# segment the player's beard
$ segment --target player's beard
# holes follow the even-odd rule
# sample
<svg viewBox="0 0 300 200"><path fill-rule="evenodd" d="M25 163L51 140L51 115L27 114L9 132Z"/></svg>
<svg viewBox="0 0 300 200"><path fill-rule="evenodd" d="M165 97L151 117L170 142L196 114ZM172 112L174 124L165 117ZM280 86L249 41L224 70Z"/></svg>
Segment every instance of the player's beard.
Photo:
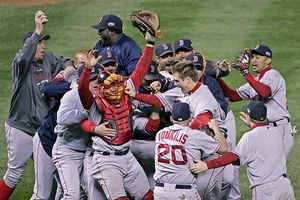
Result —
<svg viewBox="0 0 300 200"><path fill-rule="evenodd" d="M105 35L101 35L101 39L103 46L108 46L112 44L112 41L110 37Z"/></svg>

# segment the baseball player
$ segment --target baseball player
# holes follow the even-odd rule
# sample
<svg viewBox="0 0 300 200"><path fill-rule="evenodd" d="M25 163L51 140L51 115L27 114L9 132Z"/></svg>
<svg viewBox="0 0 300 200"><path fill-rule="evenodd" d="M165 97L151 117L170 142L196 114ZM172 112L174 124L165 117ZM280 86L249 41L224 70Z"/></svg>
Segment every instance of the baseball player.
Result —
<svg viewBox="0 0 300 200"><path fill-rule="evenodd" d="M237 58L235 66L240 71L247 81L247 83L234 90L230 89L223 80L220 79L219 82L225 95L229 97L231 101L252 100L261 100L265 104L268 109L268 114L267 118L270 124L277 128L282 134L286 158L291 150L294 143L294 140L292 128L290 121L290 117L287 106L286 87L285 81L278 71L277 71L271 67L272 57L272 51L268 46L260 44L254 48L243 52L243 54ZM249 69L250 59L254 71L259 76L255 77L249 73Z"/></svg>
<svg viewBox="0 0 300 200"><path fill-rule="evenodd" d="M267 114L269 111L263 102L253 101L245 106L240 114L240 117L251 130L245 133L240 140L235 150L236 151L226 153L225 155L217 159L206 162L197 161L195 165L190 168L192 172L197 173L210 169L216 168L227 164L234 163L242 165L247 165L247 173L250 184L250 187L252 191L252 199L267 199L290 200L295 199L293 189L290 181L287 177L286 172L287 172L286 165L285 151L281 133L278 128L271 126L267 121Z"/></svg>
<svg viewBox="0 0 300 200"><path fill-rule="evenodd" d="M172 72L171 71L171 67L174 62L174 55L172 47L170 43L162 43L158 45L157 45L155 49L156 59L157 64L158 62L158 67L157 67L160 74L167 78L171 80L173 80Z"/></svg>
<svg viewBox="0 0 300 200"><path fill-rule="evenodd" d="M210 128L212 128L215 134L215 138L210 137L204 132L203 132L189 128L189 124L191 121L191 112L188 104L179 102L174 104L172 110L172 120L174 124L159 131L156 136L155 143L155 171L154 178L156 182L154 191L155 199L201 199L196 189L196 185L195 184L197 176L189 170L190 165L194 164L194 160L202 158L203 153L210 154L217 152L222 153L227 152L227 142L220 130L216 121L212 120L209 124Z"/></svg>
<svg viewBox="0 0 300 200"><path fill-rule="evenodd" d="M105 193L108 199L128 199L126 191L137 199L153 199L153 193L150 189L145 173L130 151L130 141L132 137L132 131L130 127L130 114L132 110L132 105L128 95L124 95L125 84L129 87L139 88L150 64L153 52L153 39L148 32L146 36L147 43L134 71L126 82L122 76L117 74L111 73L109 69L105 69L99 76L97 80L99 91L95 94L95 98L84 90L87 86L86 76L88 76L94 65L99 61L100 57L94 57L95 51L90 53L90 59L85 68L79 82L79 94L85 108L89 110L89 120L82 121L81 126L85 131L92 133L101 134L108 130L98 130L98 124L104 124L116 130L115 134L107 136L96 136L92 137L94 150L92 176L98 181ZM110 68L111 66L106 66Z"/></svg>
<svg viewBox="0 0 300 200"><path fill-rule="evenodd" d="M185 58L187 61L191 61L194 64L198 74L200 78L199 77L199 81L207 86L220 105L221 109L223 110L226 115L227 113L227 111L228 105L225 99L224 95L218 82L214 79L204 73L206 66L206 61L204 55L200 53L196 53L198 54L190 54Z"/></svg>
<svg viewBox="0 0 300 200"><path fill-rule="evenodd" d="M220 105L226 116L224 121L227 131L227 139L229 147L230 151L235 147L236 141L236 134L234 117L233 113L228 111L227 109L230 109L219 84L215 79L211 77L206 75L207 63L204 55L199 52L186 56L186 60L192 61L196 68L200 78L200 82L208 86L208 87ZM234 169L232 165L229 165L224 168L223 172L222 185L222 198L227 199L231 189L232 184L233 186L234 173L238 173L238 169L236 172L233 171ZM212 71L210 68L210 74ZM229 115L227 118L227 113ZM239 186L236 187L239 188Z"/></svg>
<svg viewBox="0 0 300 200"><path fill-rule="evenodd" d="M57 169L61 182L63 189L63 195L62 199L79 199L80 195L80 176L82 172L83 163L87 146L90 140L90 135L85 133L80 127L80 122L87 118L88 114L82 105L79 97L77 84L74 84L73 88L65 94L61 100L61 104L57 113L57 125L54 132L58 134L58 136L52 150L53 157L53 161ZM95 80L99 73L99 69L95 68L93 72L89 77L89 85L90 91L94 93L97 89Z"/></svg>
<svg viewBox="0 0 300 200"><path fill-rule="evenodd" d="M75 55L74 63L74 67L77 69L79 69L80 66L81 68L81 66L86 64L87 56L87 55L89 51L85 49L81 49L83 50L79 50Z"/></svg>
<svg viewBox="0 0 300 200"><path fill-rule="evenodd" d="M114 51L117 57L119 67L117 69L117 73L123 76L129 77L134 70L141 55L141 49L135 41L131 38L123 33L123 23L121 19L115 15L111 14L102 16L97 24L91 27L98 30L98 34L101 38L97 43L94 48L99 53L104 50L110 50Z"/></svg>
<svg viewBox="0 0 300 200"><path fill-rule="evenodd" d="M169 121L171 115L166 115L163 111L156 108L150 105L134 100L133 103L137 109L134 111L133 120L134 124L133 128L134 134L131 143L131 151L143 168L148 178L149 185L152 190L154 189L154 182L153 175L155 170L154 165L155 136L158 130L166 126L166 121ZM150 83L154 82L165 78L158 72L156 62L152 61L150 66L144 79L138 91L147 94L154 92L150 90ZM148 125L153 124L150 126Z"/></svg>
<svg viewBox="0 0 300 200"><path fill-rule="evenodd" d="M52 157L52 149L55 142L57 136L54 132L54 129L57 124L56 121L57 117L56 116L60 103L60 100L65 93L70 90L70 83L65 80L62 73L61 73L53 79L51 83L46 84L43 92L45 96L53 98L50 109L42 124L38 129L33 139L33 156L34 164L35 178L34 191L31 200L38 199L49 199L51 191L49 188L52 188L53 180L54 175L55 177L56 168L53 162ZM55 180L58 182L60 180ZM57 194L58 196L61 194Z"/></svg>
<svg viewBox="0 0 300 200"><path fill-rule="evenodd" d="M227 166L226 166L223 172L222 198L225 199L229 199L236 200L240 199L241 196L239 186L239 166L235 165L233 166L229 165ZM236 146L236 127L235 118L233 113L229 105L229 97L225 97L228 106L227 109L227 113L224 122L227 129L227 139L229 147L229 150L234 150ZM220 62L210 60L206 60L205 75L207 75L216 79L219 78L224 77L229 75L230 71L228 67L224 66L224 63L228 63L224 60ZM233 171L233 178L232 175L232 169Z"/></svg>
<svg viewBox="0 0 300 200"><path fill-rule="evenodd" d="M60 105L60 100L65 93L71 89L76 82L78 78L78 71L73 69L73 70L68 69L60 72L51 82L46 84L43 90L44 95L48 97L53 99L50 104L52 105L48 112L42 124L35 135L33 141L33 152L35 175L35 179L34 192L31 199L49 199L51 190L48 189L51 188L53 181L53 175L58 180L59 179L57 171L52 159L52 149L57 137L57 133L54 133L54 129L57 124L57 112ZM75 54L74 65L76 69L83 64L86 63L88 50L80 50ZM60 185L56 194L57 199L63 193ZM59 180L56 182L60 182Z"/></svg>
<svg viewBox="0 0 300 200"><path fill-rule="evenodd" d="M41 93L45 83L49 82L64 68L68 66L73 67L72 61L56 55L46 50L45 40L49 39L50 35L41 35L44 25L49 20L43 11L37 11L35 15L35 31L25 34L23 41L23 46L14 58L12 66L13 86L13 91L8 119L5 124L7 142L8 158L8 163L7 170L0 184L0 199L8 199L16 186L20 181L23 175L27 160L31 157L33 149L32 144L33 137L37 130L37 129L41 124L49 109L49 105L46 97Z"/></svg>
<svg viewBox="0 0 300 200"><path fill-rule="evenodd" d="M206 86L199 82L197 71L193 63L186 61L182 61L174 65L172 69L174 78L174 82L177 87L160 94L145 94L137 93L136 95L134 91L129 91L130 95L136 99L155 106L160 108L164 108L165 111L172 111L173 104L177 101L185 102L189 104L192 114L193 121L188 125L193 129L199 130L203 126L207 125L207 124L212 118L217 120L220 125L225 129L222 118L221 120L222 115L221 108L212 94ZM222 169L212 170L206 174L207 178L202 179L208 181L205 183L202 181L198 188L201 194L201 196L210 195L213 189L217 185L221 185L221 176ZM221 186L219 187L218 196L222 195L221 194Z"/></svg>
<svg viewBox="0 0 300 200"><path fill-rule="evenodd" d="M142 112L137 109L134 111L133 120L133 127L134 135L131 144L130 149L133 154L136 158L146 173L151 190L155 189L154 188L154 181L153 177L154 171L154 150L155 144L153 138L155 138L155 135L159 129L160 125L160 119L159 110L153 107L153 110L149 117Z"/></svg>
<svg viewBox="0 0 300 200"><path fill-rule="evenodd" d="M176 41L175 40L174 47L175 57L177 61L181 61L185 59L189 54L194 53L194 49L191 40L187 39L180 39Z"/></svg>
<svg viewBox="0 0 300 200"><path fill-rule="evenodd" d="M200 127L206 125L212 118L217 119L219 123L223 124L221 118L223 118L219 105L207 87L198 81L199 80L196 68L195 68L194 64L188 61L182 61L175 65L172 69L174 80L176 87L163 93L157 94L145 94L137 93L132 90L127 90L128 94L138 100L155 106L159 108L164 108L165 111L171 111L173 105L175 101L187 102L191 107L192 114L193 120L190 125L191 128L196 129L200 129ZM200 98L204 96L206 98Z"/></svg>

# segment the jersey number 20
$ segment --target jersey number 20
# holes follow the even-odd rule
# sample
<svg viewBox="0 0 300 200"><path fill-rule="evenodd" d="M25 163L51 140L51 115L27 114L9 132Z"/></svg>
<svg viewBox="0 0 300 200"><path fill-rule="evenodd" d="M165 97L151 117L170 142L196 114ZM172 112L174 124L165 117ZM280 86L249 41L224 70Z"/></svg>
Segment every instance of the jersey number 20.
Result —
<svg viewBox="0 0 300 200"><path fill-rule="evenodd" d="M187 159L186 152L184 146L180 145L174 145L170 146L166 144L159 144L158 149L157 149L159 153L158 154L158 162L166 163L170 163L170 160L162 157L170 153L171 151L172 162L177 165L184 165L187 163ZM174 152L181 153L182 157L182 160L177 160Z"/></svg>

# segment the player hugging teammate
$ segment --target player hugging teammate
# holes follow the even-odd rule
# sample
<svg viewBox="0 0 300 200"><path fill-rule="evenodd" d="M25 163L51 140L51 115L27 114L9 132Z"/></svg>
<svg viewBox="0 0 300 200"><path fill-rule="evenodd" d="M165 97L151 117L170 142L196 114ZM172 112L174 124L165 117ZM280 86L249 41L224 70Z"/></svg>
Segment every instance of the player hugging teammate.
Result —
<svg viewBox="0 0 300 200"><path fill-rule="evenodd" d="M220 62L206 60L204 54L195 50L190 39L178 39L173 46L165 41L155 48L156 62L152 61L155 38L160 38L162 34L158 15L150 10L134 11L130 16L133 25L140 30L147 43L142 52L134 40L123 33L123 22L118 16L111 14L102 17L94 27L101 38L91 51L78 51L76 63L45 51L44 41L49 39L48 35L42 36L43 25L49 18L41 11L37 12L35 18L36 27L35 32L26 34L24 38L24 46L13 61L14 91L9 118L6 123L9 158L8 170L0 184L0 200L8 199L22 176L26 162L31 155L33 146L36 178L33 199L116 199L120 200L133 199L240 199L238 169L239 164L247 164L253 199L286 199L294 199L293 189L287 176L286 159L293 146L293 132L290 118L286 105L286 87L283 77L271 67L272 51L268 46L261 44L252 49L245 49L230 66L239 70L248 82L234 91L220 78L229 75L229 64L224 60ZM235 119L227 101L252 100L240 113L240 117L250 129L241 139L236 148L236 134ZM58 184L56 197L50 196L53 174L59 174L56 178ZM28 96L28 105L22 107L23 111L15 108L21 101L20 95ZM249 73L249 64L259 76L255 77ZM49 101L43 93L56 99ZM44 173L48 176L44 181L40 178ZM55 102L49 111L49 102ZM33 74L34 78L30 80L28 73ZM266 188L273 188L271 192L266 192ZM32 143L32 137L37 130L37 133ZM27 145L19 149L20 143ZM46 81L51 83L44 88Z"/></svg>

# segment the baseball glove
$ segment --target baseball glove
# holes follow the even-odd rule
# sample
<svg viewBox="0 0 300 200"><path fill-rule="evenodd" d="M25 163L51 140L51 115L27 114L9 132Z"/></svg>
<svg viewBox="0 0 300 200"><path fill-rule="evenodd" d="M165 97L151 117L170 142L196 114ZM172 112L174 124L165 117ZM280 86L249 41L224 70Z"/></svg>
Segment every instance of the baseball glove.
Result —
<svg viewBox="0 0 300 200"><path fill-rule="evenodd" d="M249 66L251 58L251 50L249 49L244 49L236 58L231 65L234 68L240 71L243 75L247 73L249 73Z"/></svg>
<svg viewBox="0 0 300 200"><path fill-rule="evenodd" d="M158 38L162 38L163 34L163 33L160 29L160 19L157 13L154 12L150 10L143 10L139 11L133 11L130 15L130 19L134 27L138 28L142 35L145 37L145 35L147 31L154 37Z"/></svg>

